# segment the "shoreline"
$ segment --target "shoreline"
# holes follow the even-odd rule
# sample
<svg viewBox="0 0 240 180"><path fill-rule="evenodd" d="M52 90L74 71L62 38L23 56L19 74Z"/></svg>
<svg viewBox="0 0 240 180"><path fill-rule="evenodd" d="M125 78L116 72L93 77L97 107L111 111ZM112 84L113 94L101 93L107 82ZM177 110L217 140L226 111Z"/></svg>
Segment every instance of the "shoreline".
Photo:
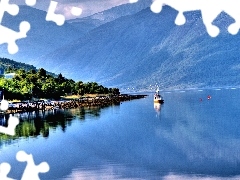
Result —
<svg viewBox="0 0 240 180"><path fill-rule="evenodd" d="M56 101L46 101L42 100L31 102L22 102L11 104L11 105L7 111L1 113L4 114L11 114L28 112L39 111L45 111L61 109L72 109L81 107L102 106L107 106L127 101L144 98L149 95L137 95L123 94L119 94L121 95L105 96L86 97L82 97L78 99L66 100L68 99Z"/></svg>

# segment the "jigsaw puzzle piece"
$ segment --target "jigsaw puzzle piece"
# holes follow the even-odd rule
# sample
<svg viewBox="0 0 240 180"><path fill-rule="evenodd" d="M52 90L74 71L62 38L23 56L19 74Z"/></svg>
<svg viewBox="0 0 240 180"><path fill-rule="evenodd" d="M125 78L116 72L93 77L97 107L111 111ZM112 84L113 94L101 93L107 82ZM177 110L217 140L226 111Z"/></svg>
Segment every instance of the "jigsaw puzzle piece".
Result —
<svg viewBox="0 0 240 180"><path fill-rule="evenodd" d="M77 7L72 7L71 12L72 15L76 16L80 16L82 13L82 9Z"/></svg>
<svg viewBox="0 0 240 180"><path fill-rule="evenodd" d="M26 33L30 30L30 24L27 22L24 21L20 23L20 28L19 26L20 32L16 32L4 26L0 25L0 44L7 43L8 45L8 52L11 54L16 54L14 53L18 52L18 46L17 46L15 41L19 39L24 38L26 37ZM19 6L15 4L9 4L9 0L1 0L0 3L0 24L1 22L5 12L7 12L11 15L14 16L18 14L19 12ZM34 4L36 0L26 0L26 3L30 4Z"/></svg>
<svg viewBox="0 0 240 180"><path fill-rule="evenodd" d="M230 1L228 5L226 2L225 9L224 11L229 15L235 20L235 22L231 24L228 28L228 32L233 35L235 35L239 32L240 26L240 13L239 9L240 5L240 1L234 1L232 0L232 2Z"/></svg>
<svg viewBox="0 0 240 180"><path fill-rule="evenodd" d="M0 126L0 133L8 134L9 135L14 136L15 134L15 129L18 124L19 124L19 120L18 118L11 115L8 120L8 127L6 127Z"/></svg>
<svg viewBox="0 0 240 180"><path fill-rule="evenodd" d="M212 24L213 22L221 12L221 10L217 9L213 9L210 7L205 7L201 9L201 11L203 22L209 35L213 37L215 37L219 35L220 31L220 29L216 26Z"/></svg>
<svg viewBox="0 0 240 180"><path fill-rule="evenodd" d="M236 35L239 31L240 25L236 22L234 23L230 25L229 24L228 31L229 33L233 35Z"/></svg>
<svg viewBox="0 0 240 180"><path fill-rule="evenodd" d="M156 0L154 1L153 2L150 7L151 11L155 13L160 13L162 9L163 3L162 1Z"/></svg>
<svg viewBox="0 0 240 180"><path fill-rule="evenodd" d="M50 168L47 162L43 162L38 165L35 165L32 154L27 154L27 153L23 151L19 151L16 156L16 159L21 162L27 162L27 165L25 169L21 180L30 180L28 179L35 180L40 180L39 175L39 173L44 173L48 172Z"/></svg>
<svg viewBox="0 0 240 180"><path fill-rule="evenodd" d="M1 102L0 109L0 110L5 111L9 108L9 104L8 101L3 99Z"/></svg>
<svg viewBox="0 0 240 180"><path fill-rule="evenodd" d="M134 3L138 2L138 0L129 0L130 3Z"/></svg>
<svg viewBox="0 0 240 180"><path fill-rule="evenodd" d="M16 32L11 29L8 28L4 26L0 25L0 44L7 43L8 45L8 52L11 54L16 54L14 53L18 52L18 46L16 44L16 40L21 39L27 37L27 33L30 29L30 24L28 22L24 21L20 23L19 32Z"/></svg>
<svg viewBox="0 0 240 180"><path fill-rule="evenodd" d="M186 23L186 19L184 15L183 16L183 12L179 12L175 20L175 24L178 25L182 25Z"/></svg>
<svg viewBox="0 0 240 180"><path fill-rule="evenodd" d="M150 8L152 12L157 13L161 12L163 5L167 5L178 11L178 14L175 20L175 24L178 25L182 25L186 23L186 19L183 13L186 12L192 11L201 10L202 18L207 31L210 36L215 37L219 34L220 31L218 27L212 24L213 22L217 17L223 10L222 8L216 7L218 8L213 8L217 2L215 1L203 2L205 1L194 1L194 2L190 0L181 1L177 0L156 0L151 4ZM235 27L233 25L230 29L234 32Z"/></svg>
<svg viewBox="0 0 240 180"><path fill-rule="evenodd" d="M3 18L5 12L7 12L11 15L14 16L18 14L19 13L19 9L18 5L14 4L9 4L9 0L1 0L0 5L0 23L2 22L2 18Z"/></svg>
<svg viewBox="0 0 240 180"><path fill-rule="evenodd" d="M29 6L34 6L36 4L36 0L25 0L25 3Z"/></svg>
<svg viewBox="0 0 240 180"><path fill-rule="evenodd" d="M52 21L54 22L59 26L63 25L65 21L65 16L60 14L56 14L55 11L57 8L58 2L54 1L51 1L50 3L46 17L46 21ZM71 10L71 14L75 16L80 16L82 13L82 9L78 7L72 7Z"/></svg>
<svg viewBox="0 0 240 180"><path fill-rule="evenodd" d="M14 180L14 179L7 177L7 176L11 169L11 165L7 163L1 163L0 166L0 180Z"/></svg>
<svg viewBox="0 0 240 180"><path fill-rule="evenodd" d="M51 1L50 4L46 17L46 21L52 21L54 22L59 26L63 25L65 21L65 17L63 15L59 14L55 14L55 11L57 7L58 2L54 1Z"/></svg>

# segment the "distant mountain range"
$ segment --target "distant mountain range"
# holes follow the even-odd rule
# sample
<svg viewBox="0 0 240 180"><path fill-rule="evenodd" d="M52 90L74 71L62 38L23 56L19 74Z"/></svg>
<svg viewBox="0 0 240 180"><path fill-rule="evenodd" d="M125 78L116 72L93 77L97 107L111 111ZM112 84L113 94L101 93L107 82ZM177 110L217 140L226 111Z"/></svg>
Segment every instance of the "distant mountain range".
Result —
<svg viewBox="0 0 240 180"><path fill-rule="evenodd" d="M185 13L187 20L186 24L182 26L177 26L173 23L178 12L165 5L161 13L155 14L146 6L151 4L150 2L144 3L141 0L139 3L122 5L86 18L67 21L63 27L59 27L51 23L45 21L45 13L28 7L21 7L26 14L22 14L23 18L30 12L36 17L29 17L34 23L28 38L19 41L20 51L13 59L32 64L38 67L42 67L57 74L61 72L65 77L75 79L73 80L95 81L107 86L113 86L123 88L132 88L146 90L157 83L163 89L205 87L240 86L240 60L239 56L240 44L240 33L234 36L230 35L225 28L234 21L229 16L223 13L213 23L220 27L221 31L220 35L215 38L211 38L207 33L202 21L200 12L197 11L193 12ZM5 47L0 46L1 53Z"/></svg>
<svg viewBox="0 0 240 180"><path fill-rule="evenodd" d="M7 51L7 45L1 45L0 47L1 57L5 57L26 63L29 63L36 58L44 55L51 52L64 45L78 39L81 35L77 29L70 25L71 24L66 23L62 26L58 26L53 22L48 22L45 20L46 16L46 12L39 10L26 6L20 6L20 11L18 15L13 17L7 13L4 14L2 25L3 25L16 31L19 31L19 25L21 21L27 21L31 24L31 28L27 35L27 38L21 39L17 41L19 48L19 52L13 55L9 55Z"/></svg>
<svg viewBox="0 0 240 180"><path fill-rule="evenodd" d="M14 72L14 70L17 70L22 69L26 71L30 71L33 70L38 71L38 70L35 66L24 63L18 62L15 61L7 58L0 58L0 65L1 73L7 74L6 73L8 72L6 71ZM46 73L54 77L55 77L59 76L55 74L47 71Z"/></svg>
<svg viewBox="0 0 240 180"><path fill-rule="evenodd" d="M67 22L82 32L80 33L86 33L93 29L94 29L104 24L115 20L121 17L129 15L132 15L150 6L148 5L151 4L152 0L142 0L137 3L129 4L125 4L111 8L111 9L100 12L87 17L68 20Z"/></svg>
<svg viewBox="0 0 240 180"><path fill-rule="evenodd" d="M36 70L38 69L32 65L29 65L24 63L18 62L5 58L0 58L0 68L4 70L7 70L8 68L19 69L24 69L25 71Z"/></svg>

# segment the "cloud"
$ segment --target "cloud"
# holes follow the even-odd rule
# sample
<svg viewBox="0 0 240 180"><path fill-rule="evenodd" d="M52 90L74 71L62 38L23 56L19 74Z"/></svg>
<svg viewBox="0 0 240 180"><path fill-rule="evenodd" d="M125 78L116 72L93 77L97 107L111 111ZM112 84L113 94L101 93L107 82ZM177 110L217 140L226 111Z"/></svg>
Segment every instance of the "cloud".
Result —
<svg viewBox="0 0 240 180"><path fill-rule="evenodd" d="M54 0L59 3L58 4L57 11L55 12L65 15L66 19L77 18L70 13L72 7L77 7L83 9L81 17L83 17L91 15L95 13L100 12L122 4L129 3L129 0L80 0L82 1L76 0ZM50 3L50 0L38 0L36 5L33 7L42 10L47 11ZM25 5L25 0L10 0L10 3L14 3L20 5Z"/></svg>
<svg viewBox="0 0 240 180"><path fill-rule="evenodd" d="M109 9L115 6L116 6L127 3L130 1L128 0L81 0L81 2L80 2L77 0L57 0L59 3L59 7L58 12L63 12L67 19L72 18L74 18L69 12L70 7L75 7L73 6L79 7L83 10L82 15L82 17L91 15L92 14L103 11L107 9Z"/></svg>
<svg viewBox="0 0 240 180"><path fill-rule="evenodd" d="M68 19L77 18L78 16L73 15L72 12L72 8L78 8L83 9L83 7L85 7L78 4L63 4L59 3L55 12L61 14L63 14L67 20ZM82 16L82 13L81 14Z"/></svg>

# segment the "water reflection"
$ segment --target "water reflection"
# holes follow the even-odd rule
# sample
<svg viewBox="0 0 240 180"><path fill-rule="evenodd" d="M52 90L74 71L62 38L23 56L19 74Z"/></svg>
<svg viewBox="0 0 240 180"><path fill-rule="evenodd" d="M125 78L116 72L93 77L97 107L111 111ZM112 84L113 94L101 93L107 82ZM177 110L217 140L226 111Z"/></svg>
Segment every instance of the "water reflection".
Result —
<svg viewBox="0 0 240 180"><path fill-rule="evenodd" d="M103 109L102 107L73 109L62 112L51 112L43 114L39 114L41 120L34 121L35 114L31 117L22 117L23 122L34 125L30 135L42 136L45 122L46 138L29 138L28 142L18 140L18 146L12 143L1 149L0 158L2 162L9 162L14 170L9 176L18 180L22 173L21 168L16 162L15 156L17 151L21 149L33 154L37 161L47 161L51 167L51 171L43 175L41 179L162 179L239 179L240 159L240 134L239 129L240 107L238 102L240 91L228 92L214 90L214 92L196 91L184 93L171 93L165 94L166 103L163 105L153 104L151 97L135 101L125 102L120 106ZM209 93L213 97L210 101L205 98L202 102L199 102L199 97L206 97ZM156 113L160 113L161 121L155 119ZM41 151L37 150L41 146Z"/></svg>
<svg viewBox="0 0 240 180"><path fill-rule="evenodd" d="M160 115L161 108L161 104L159 103L154 103L154 108L156 112L156 117L159 117Z"/></svg>
<svg viewBox="0 0 240 180"><path fill-rule="evenodd" d="M100 117L101 111L104 107L82 107L77 109L59 110L61 109L51 111L47 111L29 112L18 114L14 114L14 116L18 117L20 121L19 125L16 127L14 136L10 136L5 134L0 134L0 146L5 142L6 142L10 143L12 139L13 140L20 138L36 137L41 136L47 138L49 135L49 131L52 130L56 130L59 126L63 132L65 132L67 127L71 126L72 120L77 118L81 121L85 121L86 117L94 118L96 119ZM6 127L7 127L8 124L9 114L1 114L0 117L0 125ZM118 105L120 104L115 104Z"/></svg>

